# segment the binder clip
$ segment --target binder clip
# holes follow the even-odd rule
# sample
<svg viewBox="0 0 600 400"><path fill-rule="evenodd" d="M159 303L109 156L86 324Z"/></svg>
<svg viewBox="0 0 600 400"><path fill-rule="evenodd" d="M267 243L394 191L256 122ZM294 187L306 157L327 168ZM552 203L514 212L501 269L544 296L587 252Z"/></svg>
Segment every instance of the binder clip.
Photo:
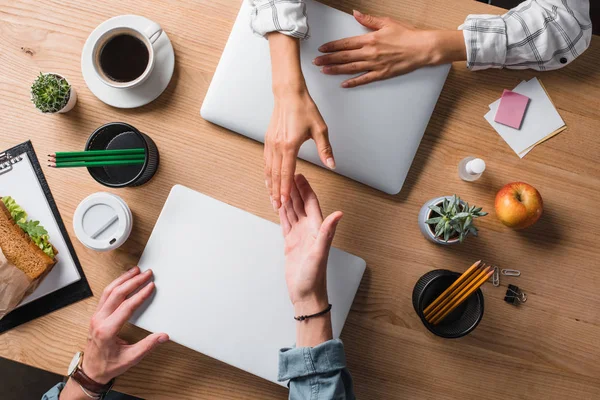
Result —
<svg viewBox="0 0 600 400"><path fill-rule="evenodd" d="M505 296L504 301L510 304L517 306L527 301L527 295L517 286L509 284Z"/></svg>

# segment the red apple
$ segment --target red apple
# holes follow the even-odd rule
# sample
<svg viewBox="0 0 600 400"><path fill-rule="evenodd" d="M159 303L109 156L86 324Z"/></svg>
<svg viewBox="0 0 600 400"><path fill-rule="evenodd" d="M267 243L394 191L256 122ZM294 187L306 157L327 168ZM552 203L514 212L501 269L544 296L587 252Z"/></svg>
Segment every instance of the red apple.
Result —
<svg viewBox="0 0 600 400"><path fill-rule="evenodd" d="M541 195L535 188L528 184L523 182L512 182L501 188L497 194L495 200L495 208L498 219L506 226L516 229L522 229L530 226L536 222L541 217L543 210L543 203Z"/></svg>

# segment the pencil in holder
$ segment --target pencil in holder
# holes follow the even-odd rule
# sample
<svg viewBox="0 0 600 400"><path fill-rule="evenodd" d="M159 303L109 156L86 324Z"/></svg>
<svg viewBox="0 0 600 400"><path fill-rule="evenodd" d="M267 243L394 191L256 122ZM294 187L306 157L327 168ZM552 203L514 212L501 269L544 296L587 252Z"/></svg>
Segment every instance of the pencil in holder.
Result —
<svg viewBox="0 0 600 400"><path fill-rule="evenodd" d="M412 295L412 299L413 307L424 325L431 332L439 337L448 338L459 338L468 334L474 330L482 319L484 311L484 300L482 290L478 289L468 298L439 323L435 325L428 322L425 317L423 311L430 304L459 278L461 274L448 270L439 269L428 272L419 279L415 285Z"/></svg>
<svg viewBox="0 0 600 400"><path fill-rule="evenodd" d="M151 138L134 127L128 124L120 122L113 122L104 125L94 131L86 143L85 150L113 150L143 148L145 149L145 159L143 164L95 167L91 167L87 168L91 176L98 182L105 186L114 188L133 187L142 185L148 182L154 175L158 169L159 161L159 154L158 149L155 143Z"/></svg>

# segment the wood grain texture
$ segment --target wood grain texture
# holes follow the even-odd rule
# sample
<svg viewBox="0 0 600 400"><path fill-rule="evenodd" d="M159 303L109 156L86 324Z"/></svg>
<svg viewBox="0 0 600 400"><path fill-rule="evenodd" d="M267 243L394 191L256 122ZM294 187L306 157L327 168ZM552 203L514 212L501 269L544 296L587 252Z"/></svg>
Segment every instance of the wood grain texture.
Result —
<svg viewBox="0 0 600 400"><path fill-rule="evenodd" d="M366 259L368 267L342 336L358 396L363 399L552 398L600 399L600 370L598 344L600 333L600 251L594 215L600 201L600 69L600 38L593 37L591 48L566 69L547 73L489 70L471 74L461 62L454 65L400 195L387 195L301 161L299 167L313 185L326 212L342 209L345 213L333 245ZM83 169L44 171L95 296L2 334L0 356L63 374L74 352L84 348L89 320L104 286L137 262L172 185L179 183L272 221L276 221L265 192L262 171L262 146L204 121L198 112L239 8L240 0L150 1L0 0L0 148L4 149L31 138L39 156L61 150L81 150L90 133L105 122L128 121L155 140L161 153L161 167L152 182L140 188L111 190L96 184ZM152 104L133 110L119 110L103 104L87 89L80 72L80 55L87 36L100 22L119 14L140 14L159 22L172 39L176 54L175 74L167 90ZM170 342L118 380L116 389L149 399L281 399L287 396L287 390ZM478 259L523 271L521 278L504 279L501 289L484 284L485 316L473 334L458 340L445 340L432 336L422 325L411 305L411 291L419 276L434 268L448 268L461 272ZM502 91L534 76L540 77L569 128L520 160L482 117ZM80 200L97 190L118 193L131 206L135 221L131 239L118 251L102 254L84 248L74 237L71 218ZM432 244L422 238L416 221L419 208L428 198L455 193L491 213L478 221L481 234L462 245L448 248ZM372 14L387 15L424 27L456 28L468 13L503 13L498 9L470 0L402 0L354 1L326 0L327 4L349 13L354 7ZM502 226L493 213L494 194L501 186L517 179L533 184L544 197L545 213L540 222L524 232L516 232ZM79 93L77 108L64 116L40 115L29 102L29 86L39 71L56 71L66 76ZM457 175L457 163L468 154L482 156L489 166L482 179L474 183L461 182ZM529 294L528 302L518 309L502 302L507 283L515 283ZM125 326L123 336L134 341L146 334L134 326Z"/></svg>

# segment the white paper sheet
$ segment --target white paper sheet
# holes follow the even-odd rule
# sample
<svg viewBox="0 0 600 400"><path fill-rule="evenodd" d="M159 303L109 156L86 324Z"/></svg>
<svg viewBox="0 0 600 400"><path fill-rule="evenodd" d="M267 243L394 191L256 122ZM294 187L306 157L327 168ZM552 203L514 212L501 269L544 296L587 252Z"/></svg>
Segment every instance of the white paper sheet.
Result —
<svg viewBox="0 0 600 400"><path fill-rule="evenodd" d="M513 89L514 92L527 96L531 99L525 114L520 131L516 129L495 122L494 117L498 108L500 100L495 101L489 105L490 110L484 117L520 158L522 158L534 148L532 146L553 133L557 130L565 125L563 121L543 88L537 78L532 78L531 80L522 82Z"/></svg>
<svg viewBox="0 0 600 400"><path fill-rule="evenodd" d="M12 170L0 175L0 197L7 196L13 197L18 204L26 210L30 219L39 220L41 225L48 231L50 241L59 252L57 256L58 262L34 292L21 302L20 306L44 296L77 281L81 278L56 221L27 154L23 153L21 161L14 164Z"/></svg>

